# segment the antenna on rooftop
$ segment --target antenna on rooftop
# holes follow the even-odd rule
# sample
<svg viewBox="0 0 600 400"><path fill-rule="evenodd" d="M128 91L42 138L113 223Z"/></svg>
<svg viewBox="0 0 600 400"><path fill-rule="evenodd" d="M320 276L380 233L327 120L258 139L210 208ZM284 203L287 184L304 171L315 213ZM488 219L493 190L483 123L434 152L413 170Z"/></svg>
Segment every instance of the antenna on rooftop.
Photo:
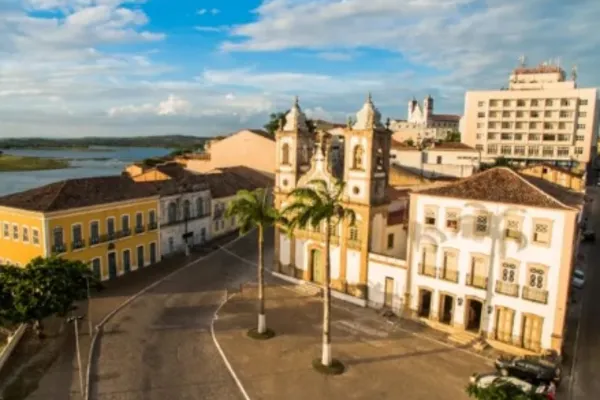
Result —
<svg viewBox="0 0 600 400"><path fill-rule="evenodd" d="M578 69L577 65L572 66L571 75L573 81L576 81L577 77Z"/></svg>
<svg viewBox="0 0 600 400"><path fill-rule="evenodd" d="M526 63L526 59L527 60L525 55L523 54L518 58L520 67L525 67Z"/></svg>

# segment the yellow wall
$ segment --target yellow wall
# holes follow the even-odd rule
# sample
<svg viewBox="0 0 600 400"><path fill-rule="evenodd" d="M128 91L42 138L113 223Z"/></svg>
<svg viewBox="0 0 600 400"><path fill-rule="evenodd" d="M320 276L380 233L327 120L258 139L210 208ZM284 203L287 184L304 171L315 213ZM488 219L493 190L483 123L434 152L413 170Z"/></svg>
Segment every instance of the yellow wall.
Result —
<svg viewBox="0 0 600 400"><path fill-rule="evenodd" d="M43 215L39 213L30 212L7 208L0 207L0 263L10 263L24 266L32 259L38 256L43 256L45 252L44 234L43 227ZM18 236L16 240L13 236L13 226L16 225L18 230ZM34 243L34 230L38 231L38 243ZM4 224L8 224L8 238L4 234ZM26 229L28 237L23 237Z"/></svg>
<svg viewBox="0 0 600 400"><path fill-rule="evenodd" d="M117 275L124 274L123 251L129 249L131 270L137 269L137 247L141 245L144 249L144 265L150 265L150 243L156 243L156 261L160 261L160 245L158 229L152 230L148 229L150 209L155 211L155 222L159 221L158 211L159 207L158 198L149 198L90 207L83 209L54 213L47 216L48 243L51 249L55 244L53 232L57 228L63 228L63 240L66 248L65 252L57 255L65 258L89 262L96 258L100 258L102 279L109 279L108 257L111 252L116 252ZM107 239L97 244L90 244L90 222L99 221L99 237L107 234L107 220L111 217L115 217L115 232L122 231L122 218L125 214L129 216L130 235L110 241ZM75 224L81 224L84 246L79 249L72 249L73 238L72 229ZM140 233L135 233L137 212L142 212L144 231ZM113 244L114 248L109 248L109 244Z"/></svg>
<svg viewBox="0 0 600 400"><path fill-rule="evenodd" d="M580 191L585 189L585 185L583 177L575 176L553 168L551 166L541 165L530 166L519 171L526 175L535 176L576 191Z"/></svg>
<svg viewBox="0 0 600 400"><path fill-rule="evenodd" d="M126 172L132 177L139 175L144 172L144 169L138 165L134 164L129 164L125 169Z"/></svg>
<svg viewBox="0 0 600 400"><path fill-rule="evenodd" d="M133 180L137 182L159 181L171 179L170 177L163 173L155 169L151 169L151 170L145 172L139 175L132 177Z"/></svg>

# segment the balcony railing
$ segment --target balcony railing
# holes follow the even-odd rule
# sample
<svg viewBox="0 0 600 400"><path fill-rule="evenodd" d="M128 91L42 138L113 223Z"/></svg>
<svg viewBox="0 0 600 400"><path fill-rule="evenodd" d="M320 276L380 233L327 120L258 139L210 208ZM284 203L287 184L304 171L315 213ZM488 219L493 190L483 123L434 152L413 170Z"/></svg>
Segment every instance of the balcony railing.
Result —
<svg viewBox="0 0 600 400"><path fill-rule="evenodd" d="M150 222L147 226L149 231L156 230L157 228L157 223L155 222Z"/></svg>
<svg viewBox="0 0 600 400"><path fill-rule="evenodd" d="M139 225L135 227L135 233L137 234L142 233L146 230L145 229L143 225Z"/></svg>
<svg viewBox="0 0 600 400"><path fill-rule="evenodd" d="M426 276L432 277L436 277L437 268L433 265L419 264L419 274Z"/></svg>
<svg viewBox="0 0 600 400"><path fill-rule="evenodd" d="M71 247L72 251L75 250L80 249L84 247L85 247L85 241L81 239L82 240L77 240L72 242Z"/></svg>
<svg viewBox="0 0 600 400"><path fill-rule="evenodd" d="M548 291L535 288L527 286L524 286L522 292L522 298L528 300L539 303L547 304L548 300Z"/></svg>
<svg viewBox="0 0 600 400"><path fill-rule="evenodd" d="M471 274L467 274L466 285L477 288L486 289L487 289L488 283L488 277L484 276L475 275Z"/></svg>
<svg viewBox="0 0 600 400"><path fill-rule="evenodd" d="M131 235L131 229L129 228L124 228L126 229L122 229L119 233L118 231L118 236L121 237L126 237Z"/></svg>
<svg viewBox="0 0 600 400"><path fill-rule="evenodd" d="M60 243L52 246L52 253L57 254L63 253L66 251L66 247L64 243Z"/></svg>
<svg viewBox="0 0 600 400"><path fill-rule="evenodd" d="M502 294L514 297L518 297L519 291L519 285L517 284L499 280L497 281L496 282L495 289L496 293Z"/></svg>
<svg viewBox="0 0 600 400"><path fill-rule="evenodd" d="M458 282L459 274L457 270L449 269L442 269L440 272L439 278L447 281L456 283Z"/></svg>

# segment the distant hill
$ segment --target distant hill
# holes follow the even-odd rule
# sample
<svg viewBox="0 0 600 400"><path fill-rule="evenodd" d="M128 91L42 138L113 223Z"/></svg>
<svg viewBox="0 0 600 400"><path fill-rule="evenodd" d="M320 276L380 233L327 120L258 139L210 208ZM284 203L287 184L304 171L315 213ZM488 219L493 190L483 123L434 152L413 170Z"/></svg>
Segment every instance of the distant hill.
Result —
<svg viewBox="0 0 600 400"><path fill-rule="evenodd" d="M94 137L72 138L0 138L0 149L18 149L22 148L35 149L64 148L87 148L97 146L138 147L184 148L188 149L197 148L202 148L211 137L200 137L188 135L163 135L159 136L114 137Z"/></svg>

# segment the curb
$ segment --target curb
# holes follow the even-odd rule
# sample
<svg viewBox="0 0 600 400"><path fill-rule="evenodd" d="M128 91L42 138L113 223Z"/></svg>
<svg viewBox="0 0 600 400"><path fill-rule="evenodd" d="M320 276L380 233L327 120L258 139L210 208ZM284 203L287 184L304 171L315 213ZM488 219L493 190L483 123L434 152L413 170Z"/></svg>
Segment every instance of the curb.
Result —
<svg viewBox="0 0 600 400"><path fill-rule="evenodd" d="M223 300L215 311L212 318L210 328L211 334L214 344L231 376L235 382L243 396L245 400L251 400L250 398L234 370L217 340L214 328L214 323L218 318L218 313L221 309L235 294L229 295L226 289L225 291Z"/></svg>
<svg viewBox="0 0 600 400"><path fill-rule="evenodd" d="M5 346L0 353L0 372L4 366L19 343L23 336L26 330L27 326L26 324L21 324L13 334L9 337L7 342Z"/></svg>
<svg viewBox="0 0 600 400"><path fill-rule="evenodd" d="M90 400L91 372L91 367L95 350L97 339L100 333L102 333L104 325L121 310L127 306L136 299L148 291L174 276L199 262L204 260L217 253L213 251L208 254L198 258L188 263L176 270L163 277L157 281L147 286L131 296L105 316L94 328L94 333L90 345L88 356L88 362L86 372L86 383L84 400ZM240 236L225 244L228 246L235 243L243 238L247 237L254 230L250 230L245 234ZM218 246L218 249L223 249L227 251L223 246Z"/></svg>

